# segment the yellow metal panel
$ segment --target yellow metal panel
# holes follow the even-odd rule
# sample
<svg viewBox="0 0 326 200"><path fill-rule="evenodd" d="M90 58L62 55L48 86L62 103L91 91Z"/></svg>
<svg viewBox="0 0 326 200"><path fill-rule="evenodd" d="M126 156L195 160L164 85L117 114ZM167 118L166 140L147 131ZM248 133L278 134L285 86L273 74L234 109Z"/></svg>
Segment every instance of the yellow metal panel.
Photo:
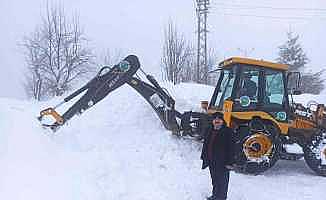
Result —
<svg viewBox="0 0 326 200"><path fill-rule="evenodd" d="M276 69L281 70L288 70L288 65L271 62L260 60L253 59L247 58L236 57L232 57L230 58L225 60L220 63L219 66L224 67L222 68L227 67L233 64L245 64L259 66Z"/></svg>
<svg viewBox="0 0 326 200"><path fill-rule="evenodd" d="M227 101L224 101L223 107L224 119L228 127L230 127L231 123L232 110L233 106L233 101L225 100Z"/></svg>
<svg viewBox="0 0 326 200"><path fill-rule="evenodd" d="M279 126L280 130L282 134L288 134L289 125L288 123L284 123L276 121L275 119L268 114L264 112L258 111L254 111L250 112L232 112L232 117L239 118L237 119L249 120L253 118L255 116L262 117L260 118L272 121Z"/></svg>
<svg viewBox="0 0 326 200"><path fill-rule="evenodd" d="M314 122L303 119L297 117L290 125L291 128L302 129L309 129L316 128L316 124Z"/></svg>
<svg viewBox="0 0 326 200"><path fill-rule="evenodd" d="M235 118L245 120L250 120L254 117L257 116L263 119L272 121L273 122L278 125L278 126L280 130L283 135L287 135L288 134L289 126L294 126L287 123L283 123L276 120L273 117L266 113L261 111L240 112L229 112L225 113L225 111L229 111L230 105L229 103L226 104L224 104L223 109L223 111L214 109L215 108L208 109L208 114L212 114L216 112L221 112L224 114L224 118L229 127L230 127L232 121L232 117ZM232 108L233 104L232 106L231 104L231 110ZM227 102L231 102L233 101L229 101Z"/></svg>
<svg viewBox="0 0 326 200"><path fill-rule="evenodd" d="M289 125L290 124L286 123L277 122L278 125L280 129L282 134L287 135L289 130Z"/></svg>

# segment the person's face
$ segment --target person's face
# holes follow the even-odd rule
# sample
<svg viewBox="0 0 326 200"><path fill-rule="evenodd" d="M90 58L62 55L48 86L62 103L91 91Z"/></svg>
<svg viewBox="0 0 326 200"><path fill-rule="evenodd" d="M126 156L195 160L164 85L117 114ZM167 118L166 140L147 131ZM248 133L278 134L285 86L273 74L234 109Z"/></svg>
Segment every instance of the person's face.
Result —
<svg viewBox="0 0 326 200"><path fill-rule="evenodd" d="M215 127L222 126L223 124L223 120L219 118L215 118L212 123L213 123L214 128Z"/></svg>

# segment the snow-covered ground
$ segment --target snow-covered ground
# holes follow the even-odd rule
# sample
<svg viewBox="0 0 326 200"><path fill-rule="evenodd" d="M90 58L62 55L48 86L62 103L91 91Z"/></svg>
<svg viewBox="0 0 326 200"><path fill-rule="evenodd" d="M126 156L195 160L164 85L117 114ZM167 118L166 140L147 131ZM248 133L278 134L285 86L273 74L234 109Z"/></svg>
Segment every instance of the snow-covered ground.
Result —
<svg viewBox="0 0 326 200"><path fill-rule="evenodd" d="M111 94L105 99L79 117L76 117L54 134L41 128L36 118L40 109L59 102L59 99L41 103L26 102L9 99L0 99L0 200L6 200L106 200L202 200L211 193L209 174L207 170L201 170L200 152L202 144L193 140L177 138L164 129L157 117L148 104L131 88L125 86ZM262 175L255 176L231 173L229 200L250 200L254 199L269 200L322 200L326 199L324 192L326 187L326 178L317 176L305 165L304 160L294 161L280 161L271 169ZM200 100L209 100L212 93L213 87L190 84L184 84L173 86L166 84L170 92L175 97L178 110L198 109Z"/></svg>

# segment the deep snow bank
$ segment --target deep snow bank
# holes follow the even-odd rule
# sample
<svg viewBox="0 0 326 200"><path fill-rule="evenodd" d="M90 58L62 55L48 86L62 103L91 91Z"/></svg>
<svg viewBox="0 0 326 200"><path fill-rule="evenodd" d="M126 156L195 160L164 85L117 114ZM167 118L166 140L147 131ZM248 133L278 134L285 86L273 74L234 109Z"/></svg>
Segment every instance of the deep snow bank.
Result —
<svg viewBox="0 0 326 200"><path fill-rule="evenodd" d="M10 99L0 99L0 199L18 200L23 199L59 199L130 200L168 200L197 200L202 199L210 193L208 171L200 171L201 163L199 159L201 144L192 140L176 138L163 128L158 118L147 103L131 88L125 86L110 95L105 99L79 117L76 117L54 134L39 127L36 117L40 109L56 103L61 99L55 99L50 102L37 103L17 101ZM279 161L274 168L259 176L250 176L241 174L231 173L229 200L245 199L280 200L299 199L324 200L323 192L326 185L326 179L316 176L306 166L303 160L297 162ZM212 87L193 84L183 84L175 86L164 84L176 100L176 106L179 111L198 109L200 100L209 100L213 90Z"/></svg>

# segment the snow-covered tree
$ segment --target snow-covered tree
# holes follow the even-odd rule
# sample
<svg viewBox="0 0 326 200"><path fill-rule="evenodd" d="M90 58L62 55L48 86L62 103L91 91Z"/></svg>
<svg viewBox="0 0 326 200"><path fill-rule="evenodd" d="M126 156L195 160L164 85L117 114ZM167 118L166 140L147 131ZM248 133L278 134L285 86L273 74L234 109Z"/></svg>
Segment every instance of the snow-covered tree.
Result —
<svg viewBox="0 0 326 200"><path fill-rule="evenodd" d="M174 23L171 20L165 29L163 45L162 63L163 71L165 78L170 81L176 84L182 81L181 78L181 73L188 64L193 52L191 47L183 35L179 33Z"/></svg>
<svg viewBox="0 0 326 200"><path fill-rule="evenodd" d="M200 80L199 82L204 84L211 85L215 86L216 85L219 74L218 72L214 73L208 73L211 71L217 68L218 61L217 54L215 50L216 49L211 48L208 52L207 64L207 68L201 68L199 72L199 76ZM197 82L197 77L198 79L197 72L197 58L194 49L196 48L191 47L192 51L192 55L187 58L185 66L184 66L180 72L180 78L181 82Z"/></svg>
<svg viewBox="0 0 326 200"><path fill-rule="evenodd" d="M289 65L289 70L292 71L301 71L302 69L309 61L301 45L298 41L299 37L299 35L295 36L293 36L293 32L289 31L287 34L287 40L283 45L279 46L279 51L278 53L279 57L277 58L277 62Z"/></svg>
<svg viewBox="0 0 326 200"><path fill-rule="evenodd" d="M215 49L211 47L208 53L208 57L207 61L208 71L206 72L204 71L203 73L207 73L208 79L206 84L215 86L217 83L219 76L219 71L215 71L214 73L209 73L209 71L212 71L217 69L218 65L218 55Z"/></svg>
<svg viewBox="0 0 326 200"><path fill-rule="evenodd" d="M325 69L324 69L314 73L310 72L308 73L304 73L301 78L301 91L305 92L303 93L319 94L325 88L324 84L325 78L322 78L325 71Z"/></svg>
<svg viewBox="0 0 326 200"><path fill-rule="evenodd" d="M28 72L26 76L25 89L28 96L39 100L55 96L59 96L69 89L74 82L90 71L90 65L93 55L90 49L86 48L87 40L79 24L78 18L76 16L73 20L69 20L65 14L63 8L55 7L49 8L49 5L46 10L46 15L42 19L42 23L31 35L24 38L23 45L25 48L25 54L28 68Z"/></svg>
<svg viewBox="0 0 326 200"><path fill-rule="evenodd" d="M318 71L317 73L307 72L307 65L309 61L308 57L304 51L302 46L299 42L299 35L295 35L290 30L287 34L287 41L283 45L279 46L279 49L277 61L280 63L289 65L289 71L294 71L301 72L302 76L301 81L301 85L300 89L303 93L307 93L318 94L324 89L324 79L321 78L323 74L324 70Z"/></svg>

